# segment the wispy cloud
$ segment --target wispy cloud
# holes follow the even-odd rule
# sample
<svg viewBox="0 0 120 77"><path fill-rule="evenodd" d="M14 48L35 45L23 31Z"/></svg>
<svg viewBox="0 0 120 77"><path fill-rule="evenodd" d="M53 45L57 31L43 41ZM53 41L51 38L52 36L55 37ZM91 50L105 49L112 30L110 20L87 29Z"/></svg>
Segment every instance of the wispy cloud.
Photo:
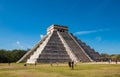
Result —
<svg viewBox="0 0 120 77"><path fill-rule="evenodd" d="M45 36L43 34L40 34L40 39L41 39Z"/></svg>
<svg viewBox="0 0 120 77"><path fill-rule="evenodd" d="M74 35L81 35L94 33L99 32L108 31L110 29L97 29L99 30L95 30L83 31L75 32Z"/></svg>
<svg viewBox="0 0 120 77"><path fill-rule="evenodd" d="M20 42L18 41L16 41L16 45L20 45Z"/></svg>
<svg viewBox="0 0 120 77"><path fill-rule="evenodd" d="M24 43L19 41L14 42L12 45L14 50L15 49L27 49L32 47L32 45L28 43Z"/></svg>
<svg viewBox="0 0 120 77"><path fill-rule="evenodd" d="M20 42L21 41L16 41L15 45L16 47L21 49L24 48L23 44L22 46Z"/></svg>

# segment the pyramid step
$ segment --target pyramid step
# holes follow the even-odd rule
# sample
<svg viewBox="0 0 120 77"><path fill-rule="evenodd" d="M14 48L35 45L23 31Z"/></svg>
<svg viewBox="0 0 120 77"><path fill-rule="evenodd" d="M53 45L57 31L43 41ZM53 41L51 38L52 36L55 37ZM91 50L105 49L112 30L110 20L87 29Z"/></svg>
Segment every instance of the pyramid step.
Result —
<svg viewBox="0 0 120 77"><path fill-rule="evenodd" d="M54 31L52 34L52 35L47 44L40 55L39 54L39 59L38 57L37 62L42 62L40 61L47 62L53 62L53 60L57 62L61 60L63 60L60 62L64 61L62 62L66 61L67 63L70 59L70 58L65 49L64 46L61 41L57 33L57 31ZM46 60L48 61L43 61Z"/></svg>
<svg viewBox="0 0 120 77"><path fill-rule="evenodd" d="M71 60L74 60L76 62L81 61L85 62L89 62L94 60L96 61L100 60L99 61L103 59L99 54L99 53L96 52L85 43L80 40L79 40L74 36L72 34L68 33L68 27L66 26L57 25L53 25L51 26L47 29L47 33L46 37L45 37L37 44L28 52L17 62L37 63L35 62L39 63L43 63L60 62L67 62Z"/></svg>
<svg viewBox="0 0 120 77"><path fill-rule="evenodd" d="M70 33L64 32L60 32L60 33L67 43L71 49L72 51L79 60L79 61L83 60L81 61L89 62L90 61L88 57L87 58L86 54L84 54L80 47L79 47L73 39L74 38L70 38L72 37L68 34Z"/></svg>
<svg viewBox="0 0 120 77"><path fill-rule="evenodd" d="M27 60L27 63L31 63L29 62L34 63L35 63L37 59L46 45L51 36L51 34L49 35L48 36L45 41L41 44L33 54L33 55L30 56L30 59Z"/></svg>

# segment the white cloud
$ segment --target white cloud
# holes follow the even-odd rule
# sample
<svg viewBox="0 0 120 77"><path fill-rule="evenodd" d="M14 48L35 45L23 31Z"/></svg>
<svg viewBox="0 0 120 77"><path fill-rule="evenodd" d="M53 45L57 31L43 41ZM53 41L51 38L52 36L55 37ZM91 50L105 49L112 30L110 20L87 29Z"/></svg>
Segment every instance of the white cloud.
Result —
<svg viewBox="0 0 120 77"><path fill-rule="evenodd" d="M45 35L40 34L40 38L41 40L44 36Z"/></svg>
<svg viewBox="0 0 120 77"><path fill-rule="evenodd" d="M21 41L23 42L19 41L15 41L9 45L13 46L12 47L12 49L27 49L32 48L33 44L30 40L30 42L25 42Z"/></svg>
<svg viewBox="0 0 120 77"><path fill-rule="evenodd" d="M94 33L98 32L107 31L110 29L100 29L98 30L93 30L85 31L75 32L74 35L81 35Z"/></svg>
<svg viewBox="0 0 120 77"><path fill-rule="evenodd" d="M20 42L18 41L15 42L17 43L15 44L20 45Z"/></svg>
<svg viewBox="0 0 120 77"><path fill-rule="evenodd" d="M25 46L21 45L20 41L16 41L15 46L20 49L23 49L24 47Z"/></svg>
<svg viewBox="0 0 120 77"><path fill-rule="evenodd" d="M96 31L97 30L94 30L90 31L83 31L73 33L76 35L81 35L86 34L95 33Z"/></svg>

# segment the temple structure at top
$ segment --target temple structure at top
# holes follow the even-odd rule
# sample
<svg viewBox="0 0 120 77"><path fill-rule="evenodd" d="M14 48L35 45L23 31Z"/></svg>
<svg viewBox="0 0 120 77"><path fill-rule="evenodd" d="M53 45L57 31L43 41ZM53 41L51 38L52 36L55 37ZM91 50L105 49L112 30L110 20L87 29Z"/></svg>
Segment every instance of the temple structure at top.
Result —
<svg viewBox="0 0 120 77"><path fill-rule="evenodd" d="M70 61L81 62L88 62L97 61L101 61L102 59L101 55L85 43L78 39L72 34L68 32L68 27L66 26L57 25L53 25L51 26L47 29L47 32L46 37L45 35L43 39L42 39L29 51L17 62L20 63L18 62L34 63L50 63L59 62L61 63Z"/></svg>

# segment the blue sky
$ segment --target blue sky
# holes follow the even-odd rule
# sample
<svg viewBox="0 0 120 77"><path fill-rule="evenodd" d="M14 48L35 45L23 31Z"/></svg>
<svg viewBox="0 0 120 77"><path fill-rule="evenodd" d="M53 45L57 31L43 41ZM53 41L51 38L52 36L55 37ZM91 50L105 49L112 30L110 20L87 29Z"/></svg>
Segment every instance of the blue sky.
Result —
<svg viewBox="0 0 120 77"><path fill-rule="evenodd" d="M53 24L67 25L69 28L69 32L74 34L78 38L85 42L90 46L100 53L119 54L120 54L120 5L120 0L0 0L0 49L8 49L6 50L13 49L23 49L32 48L41 38L43 36L46 34L46 28Z"/></svg>

